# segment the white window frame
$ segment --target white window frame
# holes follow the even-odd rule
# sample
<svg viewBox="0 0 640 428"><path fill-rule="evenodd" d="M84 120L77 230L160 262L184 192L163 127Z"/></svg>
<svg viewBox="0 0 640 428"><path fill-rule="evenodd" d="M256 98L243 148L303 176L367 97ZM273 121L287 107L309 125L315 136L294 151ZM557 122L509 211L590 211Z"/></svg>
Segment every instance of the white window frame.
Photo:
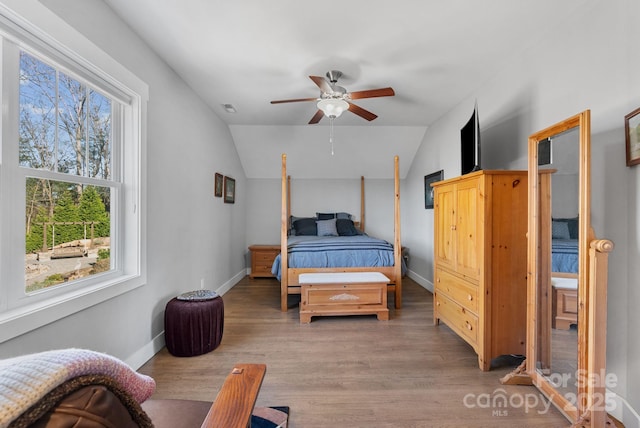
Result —
<svg viewBox="0 0 640 428"><path fill-rule="evenodd" d="M60 40L0 4L0 92L4 108L0 121L0 343L112 298L146 284L146 162L146 105L148 98L148 86L77 33L65 28L59 34ZM18 87L19 53L21 49L89 84L122 103L122 107L114 110L112 127L114 131L122 131L114 138L113 157L121 162L113 165L115 194L111 211L112 227L112 254L117 254L111 271L76 281L73 286L56 288L45 292L28 295L24 292L24 233L25 176L32 176L32 170L18 166L18 148L19 94ZM66 174L45 172L51 179L65 181ZM42 25L51 23L51 17L43 17ZM74 177L74 181L82 181L81 177Z"/></svg>

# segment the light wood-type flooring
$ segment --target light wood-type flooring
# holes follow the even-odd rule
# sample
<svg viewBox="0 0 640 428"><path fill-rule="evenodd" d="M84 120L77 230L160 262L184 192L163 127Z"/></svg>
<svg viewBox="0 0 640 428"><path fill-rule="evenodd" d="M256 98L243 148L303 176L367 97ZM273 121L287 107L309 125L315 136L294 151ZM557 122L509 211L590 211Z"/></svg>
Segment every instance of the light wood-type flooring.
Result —
<svg viewBox="0 0 640 428"><path fill-rule="evenodd" d="M558 410L546 402L534 386L502 386L498 379L513 369L515 362L501 363L489 372L479 370L476 353L445 325L433 326L432 294L408 278L404 278L403 309L393 310L393 295L389 294L390 321L379 321L373 316L313 317L311 324L300 324L298 310L299 296L289 296L289 312L280 312L279 283L274 279L251 279L247 276L223 296L225 311L224 335L220 346L208 354L186 358L172 357L165 348L138 370L157 380L156 398L175 398L213 400L225 378L235 363L266 363L267 371L257 402L258 406L290 406L290 428L427 427L566 427L571 425Z"/></svg>

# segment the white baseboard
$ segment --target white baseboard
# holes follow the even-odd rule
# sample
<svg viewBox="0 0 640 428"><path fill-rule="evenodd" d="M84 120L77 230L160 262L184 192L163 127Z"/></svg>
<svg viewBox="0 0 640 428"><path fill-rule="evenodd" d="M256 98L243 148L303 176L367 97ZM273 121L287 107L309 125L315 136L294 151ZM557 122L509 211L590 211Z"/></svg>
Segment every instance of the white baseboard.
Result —
<svg viewBox="0 0 640 428"><path fill-rule="evenodd" d="M217 294L221 296L223 295L228 291L243 278L247 275L247 270L243 269L235 275L229 280L223 284L215 290Z"/></svg>
<svg viewBox="0 0 640 428"><path fill-rule="evenodd" d="M617 419L624 424L625 428L640 428L640 416L636 410L622 397L607 389L606 393L607 403L612 403L613 409L609 410L609 414Z"/></svg>
<svg viewBox="0 0 640 428"><path fill-rule="evenodd" d="M132 355L128 357L125 361L129 366L133 368L138 369L143 365L165 346L164 330L155 337L148 343Z"/></svg>
<svg viewBox="0 0 640 428"><path fill-rule="evenodd" d="M410 270L407 271L407 276L416 282L421 286L426 289L432 293L433 293L434 290L433 283L427 279Z"/></svg>

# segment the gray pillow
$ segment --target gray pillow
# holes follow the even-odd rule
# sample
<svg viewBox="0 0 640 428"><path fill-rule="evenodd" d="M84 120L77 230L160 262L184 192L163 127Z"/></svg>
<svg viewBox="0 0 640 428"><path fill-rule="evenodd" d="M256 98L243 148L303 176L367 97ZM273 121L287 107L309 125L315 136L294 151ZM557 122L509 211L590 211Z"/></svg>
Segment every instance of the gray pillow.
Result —
<svg viewBox="0 0 640 428"><path fill-rule="evenodd" d="M552 221L552 239L562 239L569 240L570 238L569 227L567 222L563 221Z"/></svg>
<svg viewBox="0 0 640 428"><path fill-rule="evenodd" d="M334 218L332 219L324 220L320 220L316 221L317 227L317 236L338 236L336 225L336 219Z"/></svg>
<svg viewBox="0 0 640 428"><path fill-rule="evenodd" d="M551 220L559 222L564 222L568 224L569 232L570 239L578 239L579 235L579 221L578 217L573 217L575 218L554 218Z"/></svg>

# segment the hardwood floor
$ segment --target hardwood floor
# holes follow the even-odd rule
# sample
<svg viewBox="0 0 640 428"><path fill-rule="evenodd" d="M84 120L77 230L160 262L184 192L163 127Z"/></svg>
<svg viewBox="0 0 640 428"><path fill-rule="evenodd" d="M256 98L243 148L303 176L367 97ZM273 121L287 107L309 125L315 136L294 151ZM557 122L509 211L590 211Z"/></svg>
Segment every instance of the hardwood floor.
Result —
<svg viewBox="0 0 640 428"><path fill-rule="evenodd" d="M476 353L445 325L433 326L432 294L408 278L404 278L403 309L393 309L393 295L389 295L390 321L378 321L375 316L313 317L311 324L300 324L298 310L299 296L290 296L288 313L280 312L279 283L274 279L252 279L246 277L223 296L225 311L224 335L220 346L208 354L187 358L173 357L164 349L138 370L155 378L158 387L153 397L213 400L234 363L267 363L267 371L258 400L257 406L291 406L289 428L351 427L568 427L569 423L559 411L548 403L534 387L500 385L499 378L513 369L515 361L484 373L479 369Z"/></svg>

